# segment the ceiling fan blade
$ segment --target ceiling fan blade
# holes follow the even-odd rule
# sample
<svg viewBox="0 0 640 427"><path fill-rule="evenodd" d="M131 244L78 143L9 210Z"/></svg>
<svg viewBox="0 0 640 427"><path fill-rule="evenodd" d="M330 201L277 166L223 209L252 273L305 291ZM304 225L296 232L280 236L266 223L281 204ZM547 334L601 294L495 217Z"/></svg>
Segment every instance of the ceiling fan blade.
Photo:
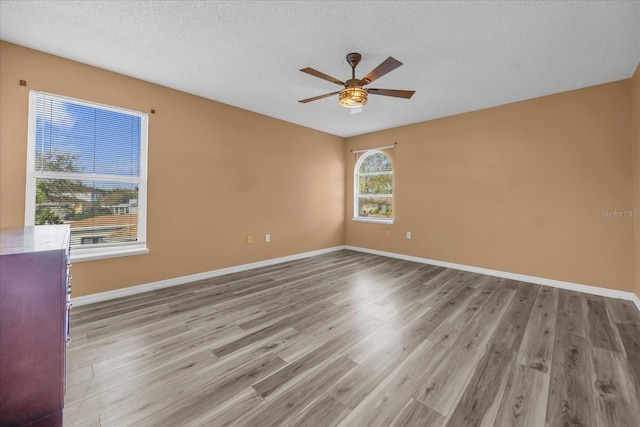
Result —
<svg viewBox="0 0 640 427"><path fill-rule="evenodd" d="M334 92L317 96L301 100L297 101L301 103L306 103L317 100L321 99L340 93L340 91L335 91L337 92Z"/></svg>
<svg viewBox="0 0 640 427"><path fill-rule="evenodd" d="M401 62L391 57L389 57L373 70L360 80L360 84L364 86L365 85L369 84L377 79L390 72L402 65L404 65Z"/></svg>
<svg viewBox="0 0 640 427"><path fill-rule="evenodd" d="M370 94L382 95L387 96L410 99L416 91L404 90L398 90L382 89L368 88L367 91Z"/></svg>
<svg viewBox="0 0 640 427"><path fill-rule="evenodd" d="M311 75L331 82L340 85L344 87L345 83L335 78L309 67L300 70L300 71Z"/></svg>

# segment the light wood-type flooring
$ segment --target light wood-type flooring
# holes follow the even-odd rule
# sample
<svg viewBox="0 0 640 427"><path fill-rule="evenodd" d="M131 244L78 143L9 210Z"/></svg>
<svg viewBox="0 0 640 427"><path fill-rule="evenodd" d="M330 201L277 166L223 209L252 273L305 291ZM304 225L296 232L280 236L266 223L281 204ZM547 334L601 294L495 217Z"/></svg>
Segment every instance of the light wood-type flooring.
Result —
<svg viewBox="0 0 640 427"><path fill-rule="evenodd" d="M640 315L634 303L345 250L319 256L72 309L72 341L68 354L65 426L409 426L603 426L640 426Z"/></svg>

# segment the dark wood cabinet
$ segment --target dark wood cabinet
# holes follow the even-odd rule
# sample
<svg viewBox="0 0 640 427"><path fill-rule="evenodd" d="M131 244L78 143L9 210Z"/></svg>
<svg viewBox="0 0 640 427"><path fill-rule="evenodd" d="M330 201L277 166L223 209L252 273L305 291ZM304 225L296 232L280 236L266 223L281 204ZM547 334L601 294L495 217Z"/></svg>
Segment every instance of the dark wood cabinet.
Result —
<svg viewBox="0 0 640 427"><path fill-rule="evenodd" d="M0 426L62 426L62 412L64 401L66 366L65 360L68 337L68 311L70 307L69 290L69 228L66 224L17 228L0 229Z"/></svg>

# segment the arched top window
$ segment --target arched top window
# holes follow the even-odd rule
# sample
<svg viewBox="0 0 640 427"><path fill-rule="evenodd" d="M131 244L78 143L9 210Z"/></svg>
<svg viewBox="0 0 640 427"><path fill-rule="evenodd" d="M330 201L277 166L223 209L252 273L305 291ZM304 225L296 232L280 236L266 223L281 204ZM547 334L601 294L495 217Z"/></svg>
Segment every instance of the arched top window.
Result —
<svg viewBox="0 0 640 427"><path fill-rule="evenodd" d="M377 150L371 150L364 153L356 164L354 174L354 219L365 220L377 222L393 222L393 170L391 161L385 154Z"/></svg>

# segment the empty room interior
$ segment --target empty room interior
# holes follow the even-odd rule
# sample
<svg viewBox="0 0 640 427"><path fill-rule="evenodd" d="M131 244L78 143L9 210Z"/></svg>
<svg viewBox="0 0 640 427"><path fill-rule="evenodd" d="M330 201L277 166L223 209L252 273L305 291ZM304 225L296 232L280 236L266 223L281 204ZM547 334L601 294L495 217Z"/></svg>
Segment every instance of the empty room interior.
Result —
<svg viewBox="0 0 640 427"><path fill-rule="evenodd" d="M0 1L0 388L0 424L8 426L569 426L638 426L640 415L640 1L529 2L414 2Z"/></svg>

